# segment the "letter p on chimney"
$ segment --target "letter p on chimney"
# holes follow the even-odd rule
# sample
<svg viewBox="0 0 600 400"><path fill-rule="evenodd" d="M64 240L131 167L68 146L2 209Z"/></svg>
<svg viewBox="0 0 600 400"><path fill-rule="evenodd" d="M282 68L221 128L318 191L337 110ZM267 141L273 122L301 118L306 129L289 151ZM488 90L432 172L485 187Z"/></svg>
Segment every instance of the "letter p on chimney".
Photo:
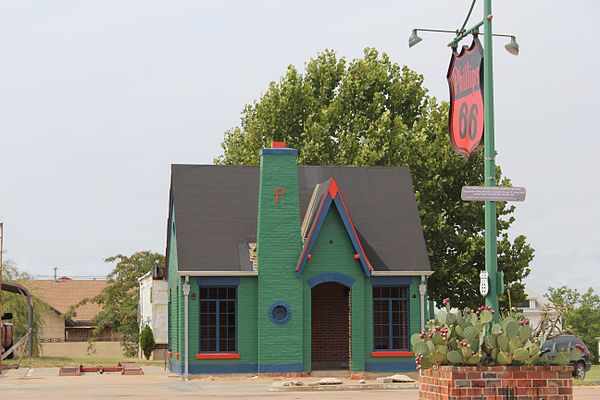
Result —
<svg viewBox="0 0 600 400"><path fill-rule="evenodd" d="M279 197L284 195L285 193L285 188L281 187L279 187L275 189L275 203L279 203Z"/></svg>

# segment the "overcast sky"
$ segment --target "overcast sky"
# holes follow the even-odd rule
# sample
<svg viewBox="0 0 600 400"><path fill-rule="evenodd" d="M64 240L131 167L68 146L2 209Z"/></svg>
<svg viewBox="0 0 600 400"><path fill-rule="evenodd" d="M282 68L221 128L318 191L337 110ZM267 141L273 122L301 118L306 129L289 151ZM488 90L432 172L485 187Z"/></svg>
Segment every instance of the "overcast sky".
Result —
<svg viewBox="0 0 600 400"><path fill-rule="evenodd" d="M21 269L36 275L51 275L55 266L62 276L104 276L112 267L101 260L117 253L128 254L143 249L164 252L170 163L210 164L219 153L224 131L238 124L242 107L255 99L292 64L301 69L309 58L329 47L348 59L359 57L365 47L372 46L423 74L431 94L442 100L449 99L445 75L450 56L447 36L423 33L424 42L409 50L406 42L413 27L458 29L470 5L470 0L363 1L213 1L143 0L50 1L2 0L0 6L0 220L5 222L5 256L14 260ZM600 55L598 48L600 5L597 1L502 0L494 3L494 31L516 34L522 51L517 58L503 50L504 38L495 39L494 61L497 161L516 186L527 188L527 201L519 204L512 235L525 234L536 251L528 286L543 293L548 286L568 285L576 288L600 290L600 212L598 207L600 194L598 106ZM482 17L482 0L478 2L470 26Z"/></svg>

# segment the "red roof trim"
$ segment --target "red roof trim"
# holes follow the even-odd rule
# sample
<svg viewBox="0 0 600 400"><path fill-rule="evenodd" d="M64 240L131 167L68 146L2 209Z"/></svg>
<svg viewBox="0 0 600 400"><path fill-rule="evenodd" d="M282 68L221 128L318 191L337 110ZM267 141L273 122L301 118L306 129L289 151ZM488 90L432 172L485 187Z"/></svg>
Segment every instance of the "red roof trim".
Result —
<svg viewBox="0 0 600 400"><path fill-rule="evenodd" d="M323 212L325 202L322 202L316 219L311 228L311 230L308 236L307 244L311 242L317 223L317 221L321 218L322 210ZM299 272L301 268L303 261L304 258L308 256L308 245L305 245L302 251L302 253L299 261L297 267L296 272ZM312 253L310 258L312 259Z"/></svg>
<svg viewBox="0 0 600 400"><path fill-rule="evenodd" d="M362 244L357 234L354 223L353 222L349 212L348 212L346 204L341 193L337 187L337 184L335 184L336 189L339 194L344 210L347 216L351 226L357 243L360 248L360 254L363 256L370 271L374 271L369 261L366 256L366 255L362 246ZM335 181L332 177L332 184L336 182Z"/></svg>

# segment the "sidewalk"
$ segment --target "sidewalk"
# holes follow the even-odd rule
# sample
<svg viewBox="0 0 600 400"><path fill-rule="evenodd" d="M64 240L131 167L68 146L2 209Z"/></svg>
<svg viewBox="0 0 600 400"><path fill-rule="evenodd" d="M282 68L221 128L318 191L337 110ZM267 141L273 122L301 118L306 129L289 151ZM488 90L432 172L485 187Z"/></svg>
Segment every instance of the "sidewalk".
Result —
<svg viewBox="0 0 600 400"><path fill-rule="evenodd" d="M239 398L256 400L268 398L286 400L296 399L301 400L323 399L332 400L352 399L359 400L418 400L418 389L342 391L338 390L323 392L274 392L269 390L274 382L301 380L293 378L253 377L249 375L239 376L202 376L184 383L179 376L167 373L160 367L148 366L143 368L145 375L139 376L124 376L117 374L87 374L76 377L58 377L58 368L21 369L5 371L0 378L0 391L4 397L14 400L44 398L44 400L89 399L109 399L123 397L134 399L216 399ZM575 387L574 400L600 400L600 386L595 387ZM302 381L317 381L320 377L312 378L301 378ZM373 379L368 383L376 383ZM358 384L357 380L350 383Z"/></svg>

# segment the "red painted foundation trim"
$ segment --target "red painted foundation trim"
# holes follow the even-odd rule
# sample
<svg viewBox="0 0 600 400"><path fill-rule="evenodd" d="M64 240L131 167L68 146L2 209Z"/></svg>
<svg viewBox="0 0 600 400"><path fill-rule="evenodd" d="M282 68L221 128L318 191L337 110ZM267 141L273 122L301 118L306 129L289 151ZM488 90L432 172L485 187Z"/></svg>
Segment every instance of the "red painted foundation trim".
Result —
<svg viewBox="0 0 600 400"><path fill-rule="evenodd" d="M414 356L414 353L409 351L390 351L384 352L381 351L377 352L371 352L370 356L375 357L409 357Z"/></svg>
<svg viewBox="0 0 600 400"><path fill-rule="evenodd" d="M286 143L282 141L273 141L271 145L271 148L286 148Z"/></svg>
<svg viewBox="0 0 600 400"><path fill-rule="evenodd" d="M176 353L175 356L176 359L179 359L179 353Z"/></svg>
<svg viewBox="0 0 600 400"><path fill-rule="evenodd" d="M238 359L240 358L240 354L234 353L206 353L202 354L196 354L195 358L198 359Z"/></svg>
<svg viewBox="0 0 600 400"><path fill-rule="evenodd" d="M172 352L170 351L167 353L169 358L173 357L172 356Z"/></svg>

